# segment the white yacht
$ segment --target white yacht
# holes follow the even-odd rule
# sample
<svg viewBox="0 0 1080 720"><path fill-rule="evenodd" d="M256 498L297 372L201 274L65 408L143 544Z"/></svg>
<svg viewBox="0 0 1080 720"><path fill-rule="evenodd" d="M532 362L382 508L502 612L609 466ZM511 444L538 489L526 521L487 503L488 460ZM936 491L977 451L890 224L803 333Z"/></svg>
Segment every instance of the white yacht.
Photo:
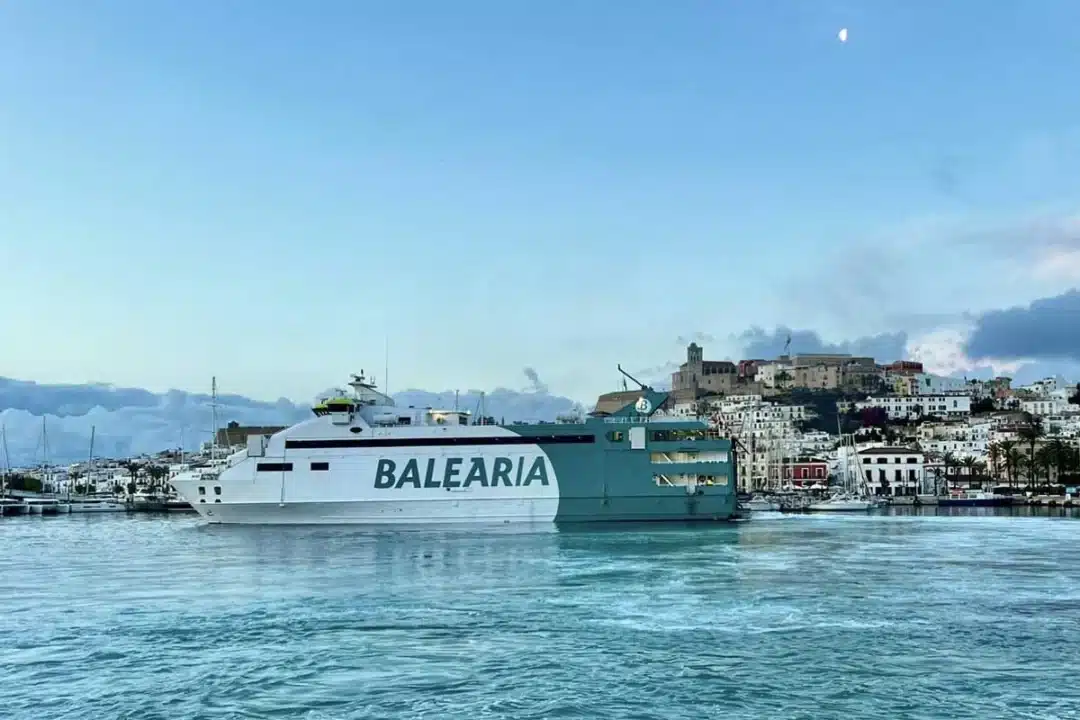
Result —
<svg viewBox="0 0 1080 720"><path fill-rule="evenodd" d="M122 512L126 510L125 502L113 495L90 495L88 496L74 496L69 503L71 513Z"/></svg>
<svg viewBox="0 0 1080 720"><path fill-rule="evenodd" d="M824 500L815 503L811 503L807 508L811 511L819 511L823 512L828 511L864 511L874 509L880 506L878 502L871 499L858 497L847 493L839 493Z"/></svg>

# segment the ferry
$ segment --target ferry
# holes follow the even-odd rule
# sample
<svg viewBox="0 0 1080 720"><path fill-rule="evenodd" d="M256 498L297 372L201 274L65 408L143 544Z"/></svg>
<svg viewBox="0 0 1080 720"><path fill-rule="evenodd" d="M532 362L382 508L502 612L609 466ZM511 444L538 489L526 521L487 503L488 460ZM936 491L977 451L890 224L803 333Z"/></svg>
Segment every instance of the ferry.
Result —
<svg viewBox="0 0 1080 720"><path fill-rule="evenodd" d="M249 436L246 445L211 470L192 469L169 480L178 493L209 523L394 525L398 524L571 523L635 521L731 520L736 513L736 464L731 441L718 435L705 421L670 417L660 410L669 396L637 381L618 368L640 387L640 394L616 412L592 415L569 422L495 425L472 421L467 411L399 407L362 373L352 376L351 392L339 391L315 404L311 418L269 436Z"/></svg>

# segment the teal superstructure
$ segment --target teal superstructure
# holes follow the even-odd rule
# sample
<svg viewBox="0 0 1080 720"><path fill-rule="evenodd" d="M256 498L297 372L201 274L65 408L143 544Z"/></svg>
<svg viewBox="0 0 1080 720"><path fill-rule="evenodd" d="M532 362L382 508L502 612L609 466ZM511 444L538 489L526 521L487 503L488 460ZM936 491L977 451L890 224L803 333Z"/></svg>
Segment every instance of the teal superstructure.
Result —
<svg viewBox="0 0 1080 720"><path fill-rule="evenodd" d="M722 438L705 421L656 416L657 408L662 407L669 396L643 385L637 400L608 415L588 417L582 423L511 425L510 430L525 436L594 436L590 444L548 442L542 445L559 479L559 499L555 522L651 521L666 520L726 520L736 513L736 463L731 439Z"/></svg>

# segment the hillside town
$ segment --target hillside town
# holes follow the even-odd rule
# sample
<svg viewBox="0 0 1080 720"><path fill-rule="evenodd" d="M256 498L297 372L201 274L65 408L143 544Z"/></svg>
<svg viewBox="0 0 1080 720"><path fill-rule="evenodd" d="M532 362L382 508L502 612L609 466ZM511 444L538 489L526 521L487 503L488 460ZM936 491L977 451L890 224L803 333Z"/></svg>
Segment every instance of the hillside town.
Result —
<svg viewBox="0 0 1080 720"><path fill-rule="evenodd" d="M861 491L884 504L914 504L959 501L982 494L1026 504L1074 505L1080 478L1080 391L1053 377L1016 388L1008 376L976 381L927 373L921 363L903 359L882 365L873 358L841 354L788 354L772 359L705 361L702 347L691 342L683 362L671 376L671 389L659 413L665 417L706 420L719 436L732 440L737 490L744 495L763 493L821 496L856 474ZM172 449L130 459L93 458L92 446L87 461L21 469L3 466L3 491L16 497L46 493L63 513L64 497L77 496L91 502L86 511L122 506L156 510L186 507L171 488L168 479L193 467L204 467L246 446L251 436L270 436L284 427L245 427L230 421L194 454ZM634 402L641 390L624 388L600 396L591 415L604 416ZM477 418L472 423L494 424L494 418Z"/></svg>
<svg viewBox="0 0 1080 720"><path fill-rule="evenodd" d="M903 359L882 365L873 358L841 354L790 354L771 359L748 359L737 362L705 360L701 346L689 344L685 360L672 375L669 414L707 419L720 433L733 439L739 459L738 487L743 494L758 491L821 491L840 476L846 461L841 436L851 436L866 487L871 494L897 504L914 503L918 497L962 496L979 492L1038 499L1049 505L1072 496L1080 476L1080 396L1077 388L1052 377L1017 388L1008 376L976 381L927 373L921 363ZM621 406L637 391L625 390L600 396L596 411L602 413Z"/></svg>

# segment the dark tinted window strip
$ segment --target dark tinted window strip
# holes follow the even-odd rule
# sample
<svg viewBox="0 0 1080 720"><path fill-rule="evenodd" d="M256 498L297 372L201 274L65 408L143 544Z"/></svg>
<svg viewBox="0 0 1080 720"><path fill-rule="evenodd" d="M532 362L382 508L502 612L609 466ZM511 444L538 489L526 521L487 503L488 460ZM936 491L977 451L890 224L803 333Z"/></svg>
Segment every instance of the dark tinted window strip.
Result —
<svg viewBox="0 0 1080 720"><path fill-rule="evenodd" d="M258 463L255 469L259 472L287 472L293 470L293 463Z"/></svg>
<svg viewBox="0 0 1080 720"><path fill-rule="evenodd" d="M310 467L311 471L328 471L329 467L329 462L311 462Z"/></svg>
<svg viewBox="0 0 1080 720"><path fill-rule="evenodd" d="M578 435L514 436L478 437L387 438L341 439L309 440L286 440L286 449L340 448L371 447L419 447L528 445L535 444L591 444L595 442L595 436L590 434Z"/></svg>

